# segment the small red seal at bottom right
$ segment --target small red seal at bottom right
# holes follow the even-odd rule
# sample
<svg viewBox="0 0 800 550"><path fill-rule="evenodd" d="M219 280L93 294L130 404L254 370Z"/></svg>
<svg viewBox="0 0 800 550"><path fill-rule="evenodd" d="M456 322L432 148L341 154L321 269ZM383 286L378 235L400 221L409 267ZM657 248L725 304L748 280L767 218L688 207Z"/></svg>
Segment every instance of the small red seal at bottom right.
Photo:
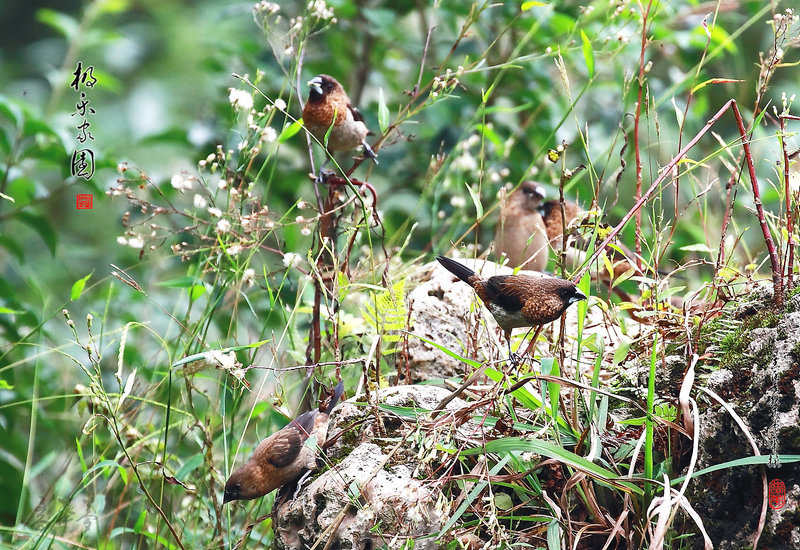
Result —
<svg viewBox="0 0 800 550"><path fill-rule="evenodd" d="M769 504L770 508L777 510L781 509L785 506L786 502L785 486L782 480L778 479L774 479L769 483L768 490Z"/></svg>

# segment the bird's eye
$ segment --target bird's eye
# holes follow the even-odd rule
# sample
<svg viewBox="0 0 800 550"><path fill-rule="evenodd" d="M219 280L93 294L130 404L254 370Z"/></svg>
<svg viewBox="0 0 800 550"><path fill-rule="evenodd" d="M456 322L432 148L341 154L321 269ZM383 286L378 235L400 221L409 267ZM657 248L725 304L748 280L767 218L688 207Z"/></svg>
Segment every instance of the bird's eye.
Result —
<svg viewBox="0 0 800 550"><path fill-rule="evenodd" d="M236 482L233 487L234 490L238 492L241 490L241 484L238 482Z"/></svg>

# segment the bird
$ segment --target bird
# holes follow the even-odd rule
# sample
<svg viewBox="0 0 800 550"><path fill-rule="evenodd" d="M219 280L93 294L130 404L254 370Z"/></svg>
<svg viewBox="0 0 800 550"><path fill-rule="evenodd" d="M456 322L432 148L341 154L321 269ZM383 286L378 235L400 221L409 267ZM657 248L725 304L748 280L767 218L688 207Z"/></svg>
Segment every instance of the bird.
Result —
<svg viewBox="0 0 800 550"><path fill-rule="evenodd" d="M378 164L377 155L366 141L366 136L370 133L364 121L364 117L351 102L342 86L334 77L324 74L320 74L308 81L309 92L308 99L302 111L303 124L314 137L327 148L329 154L340 151L348 151L362 145L366 156Z"/></svg>
<svg viewBox="0 0 800 550"><path fill-rule="evenodd" d="M337 404L343 392L343 383L339 382L327 407L305 412L292 421L285 427L261 441L247 462L232 473L226 482L224 490L223 504L235 500L250 500L263 496L301 476L305 471L309 472L316 468L317 454L314 448L305 443L313 435L320 446L326 439L330 412Z"/></svg>
<svg viewBox="0 0 800 550"><path fill-rule="evenodd" d="M521 267L528 270L543 271L547 264L549 250L547 229L539 208L542 200L545 196L544 188L538 183L527 180L507 196L501 205L500 214L495 233L495 248L498 256L506 255L509 267Z"/></svg>
<svg viewBox="0 0 800 550"><path fill-rule="evenodd" d="M563 221L560 200L556 199L543 202L539 205L538 210L543 220L550 246L557 251L562 250L563 246L564 220L569 225L583 216L584 210L575 202L564 200L564 217ZM592 273L593 278L602 280L607 283L631 270L641 274L640 270L627 259L634 254L617 241L614 248L608 247L608 256L613 268L613 276L604 268ZM569 265L580 265L586 259L586 252L585 248L588 243L579 237L568 240L566 258Z"/></svg>
<svg viewBox="0 0 800 550"><path fill-rule="evenodd" d="M538 277L526 274L506 275L496 275L485 279L468 267L448 257L436 255L437 261L459 279L470 285L493 316L504 333L512 362L516 362L515 357L511 350L511 332L515 328L541 326L558 319L572 303L588 298L571 281L552 277Z"/></svg>

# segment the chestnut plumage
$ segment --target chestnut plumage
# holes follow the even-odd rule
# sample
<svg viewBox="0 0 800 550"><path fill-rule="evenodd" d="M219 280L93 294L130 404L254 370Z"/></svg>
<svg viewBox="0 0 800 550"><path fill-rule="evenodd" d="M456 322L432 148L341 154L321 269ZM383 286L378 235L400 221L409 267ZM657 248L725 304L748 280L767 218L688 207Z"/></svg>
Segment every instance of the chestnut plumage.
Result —
<svg viewBox="0 0 800 550"><path fill-rule="evenodd" d="M508 275L496 275L485 279L466 266L452 259L439 255L435 258L440 264L457 277L471 286L493 316L503 331L511 352L510 343L511 331L515 328L539 326L549 323L559 318L570 305L587 297L571 281L552 277L538 277L524 274Z"/></svg>
<svg viewBox="0 0 800 550"><path fill-rule="evenodd" d="M318 141L324 145L327 137L327 148L329 153L340 151L348 151L362 145L366 156L370 157L377 165L377 155L365 140L369 132L364 120L363 116L351 102L341 84L334 78L328 75L322 74L315 77L308 82L309 90L309 95L302 114L304 125Z"/></svg>
<svg viewBox="0 0 800 550"><path fill-rule="evenodd" d="M528 270L542 271L546 267L549 250L547 232L539 207L544 196L544 188L538 183L531 181L524 181L520 186L507 196L501 205L501 209L495 233L495 247L498 258L504 253L508 258L510 267L521 267Z"/></svg>
<svg viewBox="0 0 800 550"><path fill-rule="evenodd" d="M329 414L338 402L343 392L343 383L339 382L329 403L324 410L317 409L303 413L282 429L261 441L247 462L231 474L225 485L223 503L235 500L249 500L263 496L300 476L307 470L316 469L317 454L315 449L305 444L310 435L316 438L317 446L322 445L327 437Z"/></svg>

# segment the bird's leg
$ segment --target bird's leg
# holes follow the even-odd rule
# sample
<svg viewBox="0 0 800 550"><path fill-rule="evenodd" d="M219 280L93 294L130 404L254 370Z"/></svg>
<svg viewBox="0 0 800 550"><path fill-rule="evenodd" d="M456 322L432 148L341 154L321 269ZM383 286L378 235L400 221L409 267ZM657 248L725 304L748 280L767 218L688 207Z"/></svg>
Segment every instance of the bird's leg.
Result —
<svg viewBox="0 0 800 550"><path fill-rule="evenodd" d="M364 151L366 157L370 158L375 165L378 165L377 155L371 147L364 138L361 143L363 147Z"/></svg>
<svg viewBox="0 0 800 550"><path fill-rule="evenodd" d="M527 347L523 356L523 357L527 355L535 349L537 339L539 335L543 329L544 325L538 325L535 332L533 337ZM525 337L526 338L531 331L535 327L531 327ZM532 354L530 358L533 358Z"/></svg>
<svg viewBox="0 0 800 550"><path fill-rule="evenodd" d="M521 362L521 358L517 353L512 352L511 343L511 331L504 331L505 339L506 337L508 347L509 355L509 360L512 366L514 367L518 366Z"/></svg>
<svg viewBox="0 0 800 550"><path fill-rule="evenodd" d="M325 183L327 179L334 175L334 171L325 168L332 158L330 156L326 156L326 158L318 170L317 175L316 183Z"/></svg>

